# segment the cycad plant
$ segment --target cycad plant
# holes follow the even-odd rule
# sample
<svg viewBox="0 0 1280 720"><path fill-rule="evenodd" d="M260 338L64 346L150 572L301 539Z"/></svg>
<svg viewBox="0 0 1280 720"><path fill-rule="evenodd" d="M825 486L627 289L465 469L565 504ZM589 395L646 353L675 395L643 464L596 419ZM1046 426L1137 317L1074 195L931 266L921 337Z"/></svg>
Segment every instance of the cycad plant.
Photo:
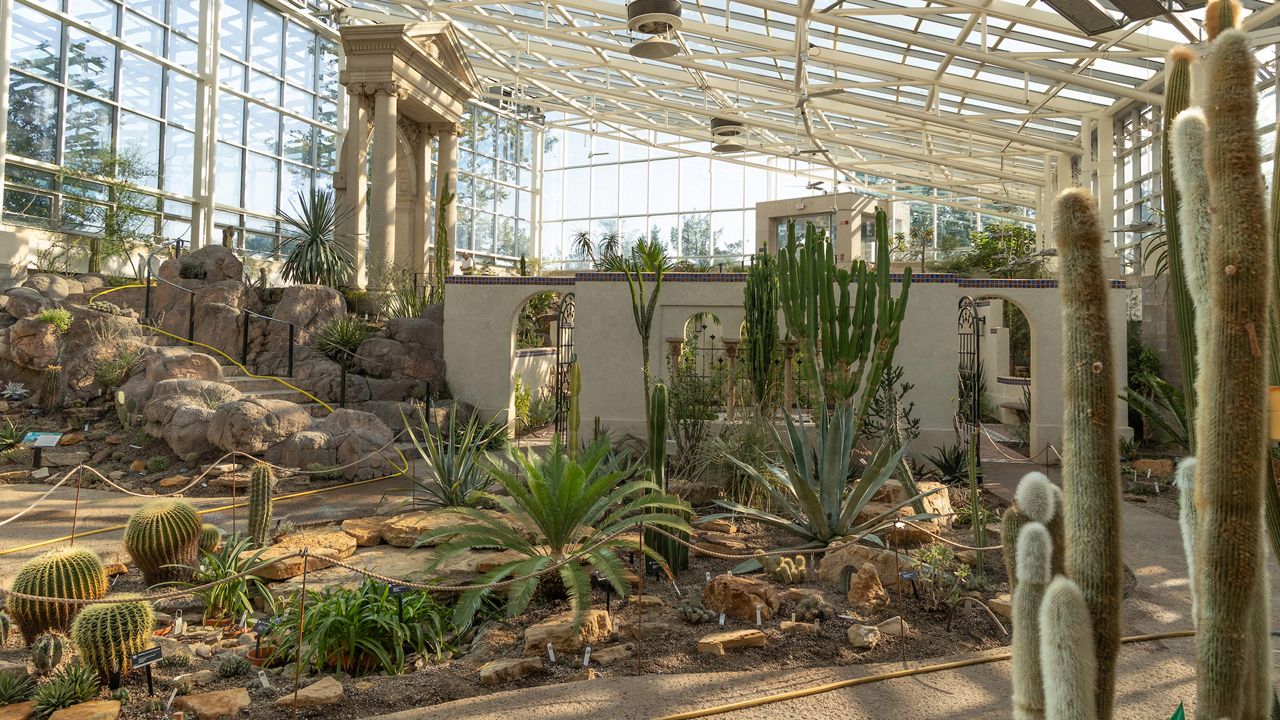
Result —
<svg viewBox="0 0 1280 720"><path fill-rule="evenodd" d="M350 210L340 211L332 190L314 188L309 191L296 193L292 210L279 209L279 214L290 235L288 242L290 248L281 273L287 282L305 284L317 284L336 287L345 282L351 273L353 264L350 254L337 237L337 230L350 214Z"/></svg>
<svg viewBox="0 0 1280 720"><path fill-rule="evenodd" d="M591 602L590 579L592 571L605 578L621 597L630 591L621 551L640 551L666 570L664 559L650 547L642 547L630 530L645 525L678 532L691 530L681 514L689 512L688 504L661 492L655 482L634 479L634 469L620 456L613 455L608 440L599 440L585 447L577 460L571 460L560 443L554 443L544 458L532 451L508 450L515 473L498 466L490 472L506 494L478 493L480 497L501 508L506 515L497 517L469 508L458 508L470 521L423 534L418 544L428 544L440 538L453 537L441 549L430 569L438 568L455 555L477 548L499 548L516 552L524 557L504 563L487 573L479 583L487 585L513 578L524 578L505 588L507 614L514 617L523 612L541 586L543 595L553 595L562 588L575 612L575 623L580 622ZM490 591L488 587L464 592L455 609L455 623L469 623ZM555 570L536 575L562 562Z"/></svg>
<svg viewBox="0 0 1280 720"><path fill-rule="evenodd" d="M478 493L483 493L493 484L488 472L492 463L487 448L489 426L473 415L463 422L456 411L448 413L447 427L440 427L433 433L423 412L419 411L414 422L403 416L406 432L427 469L429 478L414 477L410 505L430 507L457 507L475 505Z"/></svg>

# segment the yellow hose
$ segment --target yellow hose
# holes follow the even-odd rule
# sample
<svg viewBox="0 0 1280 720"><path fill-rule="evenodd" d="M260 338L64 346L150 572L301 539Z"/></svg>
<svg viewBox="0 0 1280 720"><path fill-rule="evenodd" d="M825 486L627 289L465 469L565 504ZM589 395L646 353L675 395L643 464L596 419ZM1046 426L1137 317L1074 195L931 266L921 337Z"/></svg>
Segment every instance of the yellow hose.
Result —
<svg viewBox="0 0 1280 720"><path fill-rule="evenodd" d="M657 720L690 720L819 694L839 689L917 675L934 673L954 669L997 662L1011 659L1013 653L1005 652L997 654L883 673L840 681L782 693L774 694L723 705L664 716ZM1124 637L1121 642L1126 644L1195 636L1195 632L1190 630Z"/></svg>

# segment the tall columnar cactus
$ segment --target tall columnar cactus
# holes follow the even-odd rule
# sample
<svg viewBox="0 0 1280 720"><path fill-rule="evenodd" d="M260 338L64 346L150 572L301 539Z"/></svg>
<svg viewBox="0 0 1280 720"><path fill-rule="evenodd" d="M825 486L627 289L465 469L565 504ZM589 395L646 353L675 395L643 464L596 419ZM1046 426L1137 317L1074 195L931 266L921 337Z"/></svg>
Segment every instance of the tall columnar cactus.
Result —
<svg viewBox="0 0 1280 720"><path fill-rule="evenodd" d="M86 600L96 600L105 596L109 588L109 581L102 563L96 553L83 549L72 548L55 550L28 561L19 570L11 586L13 591L34 596ZM27 644L34 642L39 635L50 630L67 631L81 606L40 600L33 600L10 596L8 600L8 610Z"/></svg>
<svg viewBox="0 0 1280 720"><path fill-rule="evenodd" d="M264 463L259 463L254 468L251 474L249 493L248 522L248 531L250 539L259 547L267 547L270 543L270 523L272 511L272 494L275 477L270 466Z"/></svg>
<svg viewBox="0 0 1280 720"><path fill-rule="evenodd" d="M153 501L143 506L130 517L124 535L125 549L143 573L147 584L178 580L188 580L191 576L191 566L197 562L201 525L200 517L192 506L182 501L168 499Z"/></svg>
<svg viewBox="0 0 1280 720"><path fill-rule="evenodd" d="M1003 545L1002 554L1011 595L1016 594L1018 577L1017 568L1018 539L1022 528L1030 521L1027 517L1019 508L1016 502L1004 511L1001 520L1001 538Z"/></svg>
<svg viewBox="0 0 1280 720"><path fill-rule="evenodd" d="M1179 522L1186 560L1190 595L1191 599L1193 626L1198 626L1199 622L1196 583L1196 559L1197 515L1194 501L1196 462L1195 458L1186 458L1179 462L1175 474L1175 481L1179 494Z"/></svg>
<svg viewBox="0 0 1280 720"><path fill-rule="evenodd" d="M763 409L770 403L770 390L774 380L778 363L779 341L778 316L778 289L774 257L762 252L756 255L748 272L744 289L745 335L742 351L747 368L756 404Z"/></svg>
<svg viewBox="0 0 1280 720"><path fill-rule="evenodd" d="M666 386L660 382L652 387L648 426L649 444L647 457L651 479L664 493L667 489L665 472L668 404ZM688 568L688 550L687 546L658 533L646 530L644 542L662 556L672 571L677 572ZM688 534L682 534L684 541L689 539Z"/></svg>
<svg viewBox="0 0 1280 720"><path fill-rule="evenodd" d="M1199 441L1195 482L1197 516L1195 579L1199 612L1197 714L1206 717L1263 717L1270 709L1270 663L1266 655L1268 636L1258 619L1265 615L1265 565L1261 516L1269 455L1267 441L1267 377L1265 353L1270 332L1268 304L1273 287L1270 227L1255 128L1257 101L1254 83L1257 68L1247 35L1231 27L1237 12L1233 2L1220 6L1221 29L1209 47L1205 153L1212 218L1209 257L1210 316L1208 349L1199 380L1203 402L1196 420Z"/></svg>
<svg viewBox="0 0 1280 720"><path fill-rule="evenodd" d="M60 667L64 659L69 657L69 638L61 632L51 631L40 635L31 646L32 663L37 672L41 674L47 674Z"/></svg>
<svg viewBox="0 0 1280 720"><path fill-rule="evenodd" d="M114 689L119 687L120 681L131 669L131 656L151 646L155 617L151 604L139 596L135 601L89 605L78 615L71 629L71 639L83 664L97 671L103 683Z"/></svg>
<svg viewBox="0 0 1280 720"><path fill-rule="evenodd" d="M1040 656L1040 607L1047 587L1052 578L1050 557L1052 553L1052 543L1048 530L1040 522L1028 522L1020 531L1017 544L1018 559L1017 566L1018 584L1012 598L1014 671L1013 676L1013 715L1016 720L1040 720L1045 714L1044 692Z"/></svg>
<svg viewBox="0 0 1280 720"><path fill-rule="evenodd" d="M1085 597L1077 584L1065 576L1058 576L1049 583L1040 606L1040 661L1044 684L1045 720L1104 720L1107 716L1098 715L1099 696L1103 691L1094 645L1083 630L1091 624L1091 614Z"/></svg>
<svg viewBox="0 0 1280 720"><path fill-rule="evenodd" d="M581 381L581 368L577 362L573 362L569 369L569 404L567 422L567 449L570 460L576 460L580 451L581 444L580 433L581 418L580 407Z"/></svg>
<svg viewBox="0 0 1280 720"><path fill-rule="evenodd" d="M1063 358L1064 427L1062 468L1065 502L1066 573L1078 586L1089 609L1097 669L1096 716L1102 719L1111 718L1115 663L1119 648L1123 568L1120 555L1120 504L1119 451L1115 417L1117 392L1115 386L1108 309L1108 282L1100 259L1103 236L1093 199L1087 190L1076 188L1059 194L1055 216L1057 242L1061 255L1061 294L1064 341Z"/></svg>
<svg viewBox="0 0 1280 720"><path fill-rule="evenodd" d="M40 395L41 408L46 415L51 415L62 406L62 365L50 365L43 372Z"/></svg>
<svg viewBox="0 0 1280 720"><path fill-rule="evenodd" d="M1195 281L1191 269L1186 267L1184 246L1189 224L1182 209L1188 201L1194 204L1195 198L1185 196L1179 183L1174 183L1177 164L1174 158L1171 141L1175 118L1189 106L1191 93L1190 50L1182 49L1187 52L1173 55L1166 72L1161 171L1168 275L1171 290L1180 350L1184 389L1184 400L1188 417L1194 417L1196 398L1194 385L1197 363L1197 348L1200 343L1199 334L1194 332L1195 314L1191 287ZM1194 431L1189 438L1194 447Z"/></svg>

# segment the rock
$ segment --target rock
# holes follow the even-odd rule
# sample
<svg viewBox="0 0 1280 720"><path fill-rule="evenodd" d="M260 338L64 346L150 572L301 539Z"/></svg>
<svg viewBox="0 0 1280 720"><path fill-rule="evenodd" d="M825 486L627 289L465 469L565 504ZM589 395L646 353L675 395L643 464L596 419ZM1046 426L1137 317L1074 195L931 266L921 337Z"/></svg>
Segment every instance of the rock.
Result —
<svg viewBox="0 0 1280 720"><path fill-rule="evenodd" d="M147 467L146 462L140 459L132 461L129 467L129 472L145 472Z"/></svg>
<svg viewBox="0 0 1280 720"><path fill-rule="evenodd" d="M328 445L334 449L334 462L344 468L343 473L348 479L359 480L378 476L390 469L394 451L389 446L396 435L378 417L370 413L347 409L337 409L316 423L313 431L322 432L330 436L331 440Z"/></svg>
<svg viewBox="0 0 1280 720"><path fill-rule="evenodd" d="M915 520L902 523L901 527L895 526L887 528L883 533L884 540L890 545L895 547L908 548L916 547L934 542L935 536L941 532L941 528L938 523L928 520Z"/></svg>
<svg viewBox="0 0 1280 720"><path fill-rule="evenodd" d="M252 701L246 689L242 687L176 697L173 705L174 709L193 714L201 720L214 720L225 717L235 717L249 708Z"/></svg>
<svg viewBox="0 0 1280 720"><path fill-rule="evenodd" d="M116 720L119 716L121 708L121 702L114 700L97 700L78 704L56 711L49 716L49 720Z"/></svg>
<svg viewBox="0 0 1280 720"><path fill-rule="evenodd" d="M737 531L737 525L730 520L721 518L715 519L704 519L698 520L693 523L694 527L700 530L704 530L727 534L735 534Z"/></svg>
<svg viewBox="0 0 1280 720"><path fill-rule="evenodd" d="M573 625L574 615L572 611L560 614L542 622L532 625L525 630L523 655L534 656L544 654L549 643L557 652L573 652L606 639L613 631L612 623L609 615L605 610L593 609L587 611L578 630L574 630Z"/></svg>
<svg viewBox="0 0 1280 720"><path fill-rule="evenodd" d="M855 576L851 577L846 600L861 614L870 614L889 603L889 596L881 583L875 565L868 563L864 563Z"/></svg>
<svg viewBox="0 0 1280 720"><path fill-rule="evenodd" d="M182 682L188 682L195 686L202 686L210 684L214 682L218 679L218 675L216 671L212 669L203 669L195 672L177 676L170 681L172 685L176 685Z"/></svg>
<svg viewBox="0 0 1280 720"><path fill-rule="evenodd" d="M73 431L64 434L58 441L58 446L68 446L78 444L85 441L86 437L84 432L78 431Z"/></svg>
<svg viewBox="0 0 1280 720"><path fill-rule="evenodd" d="M1170 459L1140 459L1132 463L1133 470L1140 475L1144 475L1149 472L1152 476L1161 477L1169 477L1173 475L1174 471L1174 462Z"/></svg>
<svg viewBox="0 0 1280 720"><path fill-rule="evenodd" d="M215 413L213 409L205 404L205 401L182 397L182 402L174 410L159 434L174 453L185 462L192 463L201 457L214 452L214 447L208 440L208 428ZM149 411L156 401L152 401L147 407Z"/></svg>
<svg viewBox="0 0 1280 720"><path fill-rule="evenodd" d="M191 646L191 651L198 657L205 659L211 658L213 654L213 650L211 646L203 643L196 643Z"/></svg>
<svg viewBox="0 0 1280 720"><path fill-rule="evenodd" d="M882 634L894 636L900 635L910 630L909 625L899 616L895 616L878 624L876 627Z"/></svg>
<svg viewBox="0 0 1280 720"><path fill-rule="evenodd" d="M646 619L639 623L631 622L624 625L619 630L621 635L635 641L659 638L670 634L674 630L670 620Z"/></svg>
<svg viewBox="0 0 1280 720"><path fill-rule="evenodd" d="M0 675L26 676L30 673L25 663L17 662L13 662L0 660Z"/></svg>
<svg viewBox="0 0 1280 720"><path fill-rule="evenodd" d="M85 293L85 284L77 280L67 278L61 275L49 273L32 273L28 277L21 287L31 288L50 300L65 301L72 295Z"/></svg>
<svg viewBox="0 0 1280 720"><path fill-rule="evenodd" d="M8 328L9 354L14 362L25 368L41 370L58 363L60 334L55 326L36 317L20 319Z"/></svg>
<svg viewBox="0 0 1280 720"><path fill-rule="evenodd" d="M715 577L707 584L702 593L703 605L714 612L723 613L728 617L740 620L754 622L756 618L756 608L760 606L760 617L763 622L772 619L780 604L780 596L773 586L764 581L726 574Z"/></svg>
<svg viewBox="0 0 1280 720"><path fill-rule="evenodd" d="M131 371L128 379L121 389L127 398L136 402L139 408L144 408L152 398L156 386L164 380L187 378L201 380L220 380L222 370L214 357L183 347L144 347L144 357Z"/></svg>
<svg viewBox="0 0 1280 720"><path fill-rule="evenodd" d="M727 650L749 647L764 647L767 642L767 638L763 632L757 629L748 629L714 633L706 636L699 640L697 644L697 652L703 654L724 655Z"/></svg>
<svg viewBox="0 0 1280 720"><path fill-rule="evenodd" d="M24 319L33 317L46 309L53 307L55 303L34 288L20 287L5 290L3 294L6 299L4 311L16 318Z"/></svg>
<svg viewBox="0 0 1280 720"><path fill-rule="evenodd" d="M629 643L625 644L599 648L593 648L591 656L592 661L604 666L628 659L632 656L634 647Z"/></svg>
<svg viewBox="0 0 1280 720"><path fill-rule="evenodd" d="M950 500L949 490L944 484L932 481L917 481L917 487L920 493L932 493L925 496L922 501L927 513L938 516L933 522L945 528L951 527L953 519L953 507Z"/></svg>
<svg viewBox="0 0 1280 720"><path fill-rule="evenodd" d="M487 663L480 668L479 674L481 685L497 685L515 681L541 669L541 659L537 656L524 658L496 660Z"/></svg>
<svg viewBox="0 0 1280 720"><path fill-rule="evenodd" d="M992 610L994 614L1007 619L1012 619L1012 614L1011 595L1008 593L1003 593L993 598L987 602L987 606Z"/></svg>
<svg viewBox="0 0 1280 720"><path fill-rule="evenodd" d="M816 634L820 631L820 626L814 623L793 621L781 621L780 626L780 630L785 633L792 634Z"/></svg>
<svg viewBox="0 0 1280 720"><path fill-rule="evenodd" d="M191 482L191 478L185 475L174 475L160 480L157 484L162 488L175 488L184 486Z"/></svg>
<svg viewBox="0 0 1280 720"><path fill-rule="evenodd" d="M290 401L250 397L221 405L215 411L208 424L207 438L212 445L225 451L235 451L253 454L260 453L295 433L307 430L311 424L311 417L305 409Z"/></svg>
<svg viewBox="0 0 1280 720"><path fill-rule="evenodd" d="M43 466L30 472L30 477L33 479L41 479L48 478L50 475L49 467Z"/></svg>
<svg viewBox="0 0 1280 720"><path fill-rule="evenodd" d="M802 588L792 587L787 589L784 595L784 599L788 602L794 604L799 602L810 596L815 596L825 602L825 594L822 590L813 588Z"/></svg>
<svg viewBox="0 0 1280 720"><path fill-rule="evenodd" d="M381 544L383 539L382 534L382 528L387 519L382 517L372 516L373 517L354 518L343 521L341 525L342 530L356 540L357 545L361 547L374 546Z"/></svg>
<svg viewBox="0 0 1280 720"><path fill-rule="evenodd" d="M873 626L859 625L855 625L848 628L847 632L847 636L850 643L855 649L866 650L874 649L878 643L881 637L881 633L879 629Z"/></svg>
<svg viewBox="0 0 1280 720"><path fill-rule="evenodd" d="M305 569L309 572L333 566L331 559L346 559L356 551L356 540L344 532L333 530L314 530L286 536L262 552L259 559L265 563L308 548L309 555L305 559ZM255 573L266 580L283 580L301 575L304 569L304 557L294 557L287 560L259 568ZM246 551L246 556L251 556L258 551Z"/></svg>
<svg viewBox="0 0 1280 720"><path fill-rule="evenodd" d="M109 563L104 565L104 569L109 578L118 575L128 574L128 568L126 564L122 562Z"/></svg>
<svg viewBox="0 0 1280 720"><path fill-rule="evenodd" d="M594 667L587 667L570 676L566 682L574 682L598 679L602 675Z"/></svg>
<svg viewBox="0 0 1280 720"><path fill-rule="evenodd" d="M33 716L35 709L35 701L26 701L0 706L0 720L28 720Z"/></svg>
<svg viewBox="0 0 1280 720"><path fill-rule="evenodd" d="M49 466L62 467L79 465L88 463L90 459L90 453L86 451L59 451L50 449L46 449L42 454L43 462Z"/></svg>
<svg viewBox="0 0 1280 720"><path fill-rule="evenodd" d="M331 288L317 285L296 285L286 287L272 314L274 318L293 324L297 328L294 343L303 346L314 331L331 320L345 315L347 311L345 297L339 292ZM288 341L288 327L280 323L269 323L268 348L280 349L285 347Z"/></svg>
<svg viewBox="0 0 1280 720"><path fill-rule="evenodd" d="M847 590L849 581L867 563L873 564L882 583L889 580L885 587L893 589L901 582L898 573L912 568L912 559L906 555L889 550L870 547L853 543L847 543L827 552L820 562L818 569L819 580L823 583L838 588L843 592Z"/></svg>
<svg viewBox="0 0 1280 720"><path fill-rule="evenodd" d="M283 696L275 701L278 707L296 707L300 708L329 706L338 703L343 698L344 690L342 684L331 676L328 676L299 690L295 693Z"/></svg>
<svg viewBox="0 0 1280 720"><path fill-rule="evenodd" d="M202 280L208 283L227 281L242 281L244 271L242 262L231 249L220 245L205 245L198 249L183 254L178 258L164 261L160 269L160 274L170 280L174 274L177 278Z"/></svg>
<svg viewBox="0 0 1280 720"><path fill-rule="evenodd" d="M665 606L665 602L661 598L650 595L638 595L630 598L631 603L645 609L651 609Z"/></svg>
<svg viewBox="0 0 1280 720"><path fill-rule="evenodd" d="M469 522L474 522L473 518L461 514L455 511L445 510L417 511L391 517L383 524L382 535L385 543L398 547L413 547L420 536L429 531ZM430 542L432 546L442 544L447 541L449 537L440 537ZM490 511L483 511L494 517L502 517L501 513Z"/></svg>

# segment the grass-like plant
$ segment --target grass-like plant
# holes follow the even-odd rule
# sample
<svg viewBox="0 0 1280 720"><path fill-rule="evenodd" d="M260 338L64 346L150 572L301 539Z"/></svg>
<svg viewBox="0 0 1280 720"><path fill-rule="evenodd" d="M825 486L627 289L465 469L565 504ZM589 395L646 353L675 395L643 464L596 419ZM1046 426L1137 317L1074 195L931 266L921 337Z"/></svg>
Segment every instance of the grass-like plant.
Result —
<svg viewBox="0 0 1280 720"><path fill-rule="evenodd" d="M308 192L300 192L295 196L292 209L288 211L282 209L278 212L288 232L288 254L283 265L282 276L288 283L317 284L336 287L345 282L351 274L353 265L350 254L337 237L337 229L351 213L350 209L339 211L333 191L326 189L313 188Z"/></svg>
<svg viewBox="0 0 1280 720"><path fill-rule="evenodd" d="M36 690L36 682L31 676L25 673L8 672L0 675L0 706L23 702L30 699Z"/></svg>
<svg viewBox="0 0 1280 720"><path fill-rule="evenodd" d="M506 588L506 613L513 618L525 610L537 589L550 598L565 593L579 623L591 603L590 572L597 572L623 597L630 591L619 552L642 550L638 541L621 534L642 524L678 531L691 530L681 514L690 511L687 504L662 492L655 482L634 479L636 470L623 456L613 454L607 439L588 444L575 461L570 459L565 448L555 442L544 458L533 452L507 451L515 472L496 465L490 473L506 494L478 493L482 498L506 511L499 519L473 509L459 508L471 521L423 534L420 545L451 536L429 569L435 569L454 556L475 548L499 548L516 552L524 557L500 565L484 575L483 586L517 577L525 577ZM491 590L483 588L463 593L455 610L455 623L469 623ZM573 555L581 555L581 561L567 562L554 571L530 577ZM644 553L665 568L663 558L646 545Z"/></svg>
<svg viewBox="0 0 1280 720"><path fill-rule="evenodd" d="M426 467L428 474L426 478L413 477L412 505L430 507L453 507L475 505L477 494L487 490L493 483L488 471L492 463L488 451L487 426L474 415L462 422L456 412L448 413L447 426L432 431L424 414L420 410L414 421L404 418L406 432Z"/></svg>
<svg viewBox="0 0 1280 720"><path fill-rule="evenodd" d="M885 522L896 518L899 509L919 501L923 495L915 495L877 516L859 521L859 515L900 464L905 448L883 440L859 477L851 482L855 419L853 406L844 403L829 414L818 414L816 440L810 441L805 427L787 419L787 441L779 440L781 464L768 467L769 479L755 467L728 457L766 493L775 512L769 512L727 500L718 500L717 504L735 514L781 529L802 539L810 546L824 546L837 539L855 536L875 544L883 544L874 533ZM908 519L920 519L928 516L917 514Z"/></svg>
<svg viewBox="0 0 1280 720"><path fill-rule="evenodd" d="M265 563L261 558L265 548L256 549L251 537L236 535L226 539L216 552L202 551L200 561L191 568L193 580L169 583L177 587L195 587L221 581L221 584L195 591L194 595L204 603L206 620L216 620L238 617L255 610L254 599L259 597L269 610L275 610L275 597L267 590L261 578L251 572ZM233 580L229 579L242 573L248 573Z"/></svg>
<svg viewBox="0 0 1280 720"><path fill-rule="evenodd" d="M100 688L98 673L89 667L73 663L55 674L46 682L38 687L32 697L35 703L33 717L38 718L46 718L57 710L92 700L97 697Z"/></svg>
<svg viewBox="0 0 1280 720"><path fill-rule="evenodd" d="M361 344L377 332L377 327L354 315L343 315L324 324L315 333L314 348L336 362L346 366L350 371L356 367L355 354Z"/></svg>
<svg viewBox="0 0 1280 720"><path fill-rule="evenodd" d="M49 308L42 311L36 315L36 319L47 323L54 326L60 332L67 332L72 324L73 318L69 310L62 308Z"/></svg>
<svg viewBox="0 0 1280 720"><path fill-rule="evenodd" d="M967 454L965 448L960 443L939 446L933 453L924 453L924 458L937 468L944 483L954 483L965 479L967 468Z"/></svg>
<svg viewBox="0 0 1280 720"><path fill-rule="evenodd" d="M403 673L407 656L412 653L437 656L454 648L452 642L467 629L449 622L450 609L425 592L405 592L398 600L386 584L367 579L356 589L332 587L320 592L309 591L305 604L292 601L278 617L269 639L277 648L277 652L306 664L313 663L324 672L340 671L352 675L362 675L380 671L393 674ZM301 639L298 633L299 613L304 614Z"/></svg>

